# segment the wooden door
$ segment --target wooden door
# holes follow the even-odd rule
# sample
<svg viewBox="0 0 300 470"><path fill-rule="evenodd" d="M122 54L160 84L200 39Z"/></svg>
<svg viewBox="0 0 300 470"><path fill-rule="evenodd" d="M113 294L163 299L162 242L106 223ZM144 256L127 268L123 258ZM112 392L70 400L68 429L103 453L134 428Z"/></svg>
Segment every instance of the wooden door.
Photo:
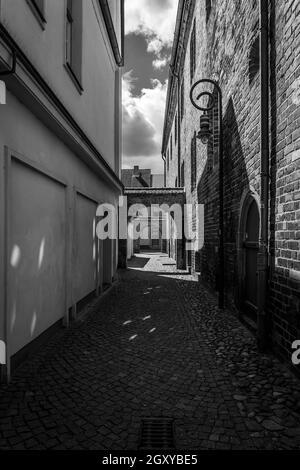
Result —
<svg viewBox="0 0 300 470"><path fill-rule="evenodd" d="M245 252L245 268L244 297L243 301L244 307L244 312L252 318L256 323L257 317L257 259L259 244L259 213L256 201L253 200L248 209L245 230L243 247Z"/></svg>

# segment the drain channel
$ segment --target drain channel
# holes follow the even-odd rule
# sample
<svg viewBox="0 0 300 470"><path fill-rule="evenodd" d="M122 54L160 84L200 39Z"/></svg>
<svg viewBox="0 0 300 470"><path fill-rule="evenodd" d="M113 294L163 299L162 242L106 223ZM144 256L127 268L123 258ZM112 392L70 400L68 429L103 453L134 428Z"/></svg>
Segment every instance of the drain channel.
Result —
<svg viewBox="0 0 300 470"><path fill-rule="evenodd" d="M173 423L173 419L165 418L143 418L141 425L141 436L139 450L150 450L154 449L167 450L175 450L174 440Z"/></svg>

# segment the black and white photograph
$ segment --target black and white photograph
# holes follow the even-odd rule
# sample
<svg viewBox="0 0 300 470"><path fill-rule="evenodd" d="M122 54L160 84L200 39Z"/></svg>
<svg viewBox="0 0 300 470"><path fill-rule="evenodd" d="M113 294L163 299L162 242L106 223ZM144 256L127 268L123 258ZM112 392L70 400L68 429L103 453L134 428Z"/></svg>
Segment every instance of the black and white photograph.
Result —
<svg viewBox="0 0 300 470"><path fill-rule="evenodd" d="M300 451L300 0L0 0L0 454L35 458L38 450L54 456L58 450L87 467L89 455L97 468L110 465L133 468L143 465L186 465L207 468L204 456L258 454L268 451Z"/></svg>

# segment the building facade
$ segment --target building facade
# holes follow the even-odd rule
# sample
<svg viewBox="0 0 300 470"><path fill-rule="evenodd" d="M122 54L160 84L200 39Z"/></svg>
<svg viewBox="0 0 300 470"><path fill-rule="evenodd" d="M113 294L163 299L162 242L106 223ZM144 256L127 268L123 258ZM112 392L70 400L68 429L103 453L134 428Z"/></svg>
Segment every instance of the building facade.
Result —
<svg viewBox="0 0 300 470"><path fill-rule="evenodd" d="M202 94L202 106L211 107L208 112L211 135L205 145L197 137L201 112L192 105L190 98L191 87L198 79L213 79L222 90L222 103L224 187L224 267L226 304L235 310L256 333L264 345L269 343L282 357L290 359L292 342L300 338L300 104L299 96L300 76L300 3L293 0L284 2L219 0L186 0L179 3L171 62L165 118L162 154L165 161L167 185L185 186L187 203L205 205L205 244L199 252L192 252L188 262L194 272L199 272L202 280L215 290L219 290L221 273L219 267L220 243L219 221L220 209L220 141L218 92L211 84L206 84L199 92L210 91L210 97Z"/></svg>
<svg viewBox="0 0 300 470"><path fill-rule="evenodd" d="M41 338L61 323L67 325L76 315L84 300L98 293L113 281L117 265L117 242L112 240L99 241L96 235L96 210L99 203L110 203L116 206L123 189L120 179L121 129L120 103L121 97L121 68L123 61L123 2L116 0L34 0L0 0L0 79L6 84L6 104L0 106L0 218L0 292L0 335L2 372L5 368L8 376Z"/></svg>
<svg viewBox="0 0 300 470"><path fill-rule="evenodd" d="M136 189L140 195L139 203L143 204L143 197L147 194L147 214L144 213L139 216L135 217L129 222L128 227L127 259L129 259L137 252L143 250L164 251L166 243L162 237L162 214L155 217L151 216L151 209L148 198L149 191L141 192L140 190L144 188L164 188L164 174L152 174L152 169L141 169L137 165L130 169L122 169L121 178L123 184L125 188L126 194L129 198L129 202L132 202L132 192L127 193L131 189ZM134 240L134 234L136 230L142 233L139 239Z"/></svg>

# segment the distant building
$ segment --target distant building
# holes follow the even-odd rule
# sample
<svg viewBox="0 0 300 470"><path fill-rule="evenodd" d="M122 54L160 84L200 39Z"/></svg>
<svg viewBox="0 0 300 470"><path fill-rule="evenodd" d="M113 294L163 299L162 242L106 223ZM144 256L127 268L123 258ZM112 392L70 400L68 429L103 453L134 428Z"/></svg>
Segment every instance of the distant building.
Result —
<svg viewBox="0 0 300 470"><path fill-rule="evenodd" d="M112 282L117 266L117 240L99 241L96 236L96 210L99 203L106 202L116 206L123 189L120 179L121 105L121 67L123 63L123 1L115 0L88 1L84 0L40 1L1 0L0 27L0 80L5 82L7 90L6 104L0 106L0 291L0 344L5 344L5 360L1 352L2 372L9 374L26 356L33 346L61 323L68 325L89 296L95 295ZM17 67L11 67L15 56Z"/></svg>
<svg viewBox="0 0 300 470"><path fill-rule="evenodd" d="M164 174L152 174L151 169L141 169L137 165L132 169L123 169L121 178L125 189L125 194L128 198L128 202L134 200L136 204L144 204L147 208L147 214L142 216L137 217L128 224L129 235L127 247L127 257L130 258L135 253L145 250L164 251L168 248L168 244L174 245L172 238L168 242L162 238L162 226L166 218L166 214L161 214L157 217L151 217L151 203L155 204L162 197L157 195L162 193L165 197L164 203L169 202L170 196L164 187ZM134 228L138 231L137 227L139 227L141 238L133 241L131 237L133 232ZM172 253L175 254L175 247Z"/></svg>
<svg viewBox="0 0 300 470"><path fill-rule="evenodd" d="M121 176L122 182L125 188L144 188L142 187L149 188L160 188L164 186L164 174L152 174L151 169L140 169L139 166L134 166L134 169L122 169Z"/></svg>

